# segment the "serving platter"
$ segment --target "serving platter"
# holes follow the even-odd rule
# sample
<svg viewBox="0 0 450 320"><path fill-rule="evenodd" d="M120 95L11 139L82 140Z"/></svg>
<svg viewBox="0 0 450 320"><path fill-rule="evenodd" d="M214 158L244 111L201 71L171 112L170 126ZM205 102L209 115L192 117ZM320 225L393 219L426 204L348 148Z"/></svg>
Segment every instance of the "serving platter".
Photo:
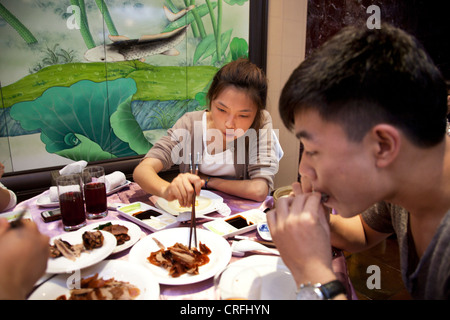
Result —
<svg viewBox="0 0 450 320"><path fill-rule="evenodd" d="M168 229L153 233L141 240L135 245L132 248L129 255L129 261L144 266L151 271L160 284L175 285L181 285L190 284L202 281L212 277L217 273L224 269L231 259L232 252L229 243L222 237L212 232L202 229L197 229L197 236L198 242L206 245L212 251L208 256L210 260L207 264L199 267L199 274L195 275L188 274L184 274L176 278L170 276L168 270L150 263L147 259L151 253L160 250L153 238L157 239L160 242L167 248L178 242L187 245L189 238L189 228L176 228L172 229Z"/></svg>

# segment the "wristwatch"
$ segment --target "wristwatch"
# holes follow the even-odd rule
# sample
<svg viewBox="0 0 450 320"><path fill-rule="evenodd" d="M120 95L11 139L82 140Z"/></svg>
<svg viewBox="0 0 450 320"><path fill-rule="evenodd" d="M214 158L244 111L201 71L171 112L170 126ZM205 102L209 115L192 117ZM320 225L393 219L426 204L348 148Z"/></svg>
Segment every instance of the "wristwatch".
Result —
<svg viewBox="0 0 450 320"><path fill-rule="evenodd" d="M309 284L301 284L297 292L297 300L329 300L340 294L346 294L346 290L343 284L338 280L334 280L323 285L319 283L315 284L307 283Z"/></svg>

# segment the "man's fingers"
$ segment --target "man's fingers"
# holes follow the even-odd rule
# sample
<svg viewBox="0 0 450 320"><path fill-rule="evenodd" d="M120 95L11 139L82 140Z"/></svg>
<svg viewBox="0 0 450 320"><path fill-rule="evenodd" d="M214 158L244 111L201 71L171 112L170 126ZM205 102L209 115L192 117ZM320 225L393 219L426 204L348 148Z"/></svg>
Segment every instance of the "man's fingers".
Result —
<svg viewBox="0 0 450 320"><path fill-rule="evenodd" d="M293 190L294 196L302 195L304 193L302 189L302 185L298 182L296 182L292 184L292 188Z"/></svg>

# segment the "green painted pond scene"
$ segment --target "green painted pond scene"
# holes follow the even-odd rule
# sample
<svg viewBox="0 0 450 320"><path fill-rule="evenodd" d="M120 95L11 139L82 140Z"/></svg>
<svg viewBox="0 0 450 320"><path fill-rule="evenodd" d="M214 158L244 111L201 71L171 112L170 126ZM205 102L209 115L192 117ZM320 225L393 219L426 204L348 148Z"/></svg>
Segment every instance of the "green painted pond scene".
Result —
<svg viewBox="0 0 450 320"><path fill-rule="evenodd" d="M185 113L206 108L206 95L211 79L221 66L231 61L248 55L248 21L249 9L247 0L165 0L127 1L89 0L49 1L1 0L0 5L0 37L2 52L0 56L0 161L5 164L7 172L54 166L80 160L93 161L140 155L145 154L157 139ZM28 152L33 152L34 160L30 161Z"/></svg>

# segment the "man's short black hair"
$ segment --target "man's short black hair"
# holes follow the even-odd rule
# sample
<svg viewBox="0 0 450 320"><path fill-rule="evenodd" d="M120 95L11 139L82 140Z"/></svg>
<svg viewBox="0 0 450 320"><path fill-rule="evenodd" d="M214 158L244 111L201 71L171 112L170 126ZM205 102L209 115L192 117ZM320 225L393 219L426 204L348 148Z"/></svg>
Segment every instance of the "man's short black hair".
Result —
<svg viewBox="0 0 450 320"><path fill-rule="evenodd" d="M440 72L422 46L414 37L399 29L385 24L379 29L368 30L368 28L355 26L346 27L314 52L295 70L283 89L280 99L279 108L281 117L286 127L292 129L294 122L294 115L302 110L312 108L316 110L325 121L337 122L344 126L350 140L360 141L373 126L379 123L387 123L395 126L402 130L412 142L419 146L426 147L433 146L442 141L446 133L447 95L446 84Z"/></svg>

